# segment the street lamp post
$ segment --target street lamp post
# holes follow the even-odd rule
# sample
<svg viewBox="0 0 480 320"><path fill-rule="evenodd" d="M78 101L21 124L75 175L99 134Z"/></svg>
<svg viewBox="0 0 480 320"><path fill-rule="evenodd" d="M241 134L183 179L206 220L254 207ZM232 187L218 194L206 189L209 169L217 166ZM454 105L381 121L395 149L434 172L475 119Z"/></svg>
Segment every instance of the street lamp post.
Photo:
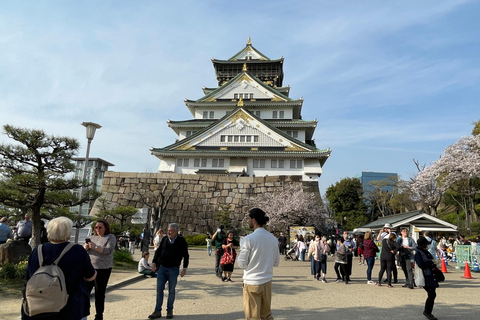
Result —
<svg viewBox="0 0 480 320"><path fill-rule="evenodd" d="M82 124L86 129L87 147L83 173L82 184L79 194L79 199L81 199L83 195L83 188L84 190L83 182L85 182L87 175L88 166L91 141L93 140L96 130L101 128L101 125L91 122L83 122ZM79 227L77 222L77 225L75 235L75 243L78 243L79 233ZM79 220L81 219L83 207L83 203L80 203L78 212Z"/></svg>

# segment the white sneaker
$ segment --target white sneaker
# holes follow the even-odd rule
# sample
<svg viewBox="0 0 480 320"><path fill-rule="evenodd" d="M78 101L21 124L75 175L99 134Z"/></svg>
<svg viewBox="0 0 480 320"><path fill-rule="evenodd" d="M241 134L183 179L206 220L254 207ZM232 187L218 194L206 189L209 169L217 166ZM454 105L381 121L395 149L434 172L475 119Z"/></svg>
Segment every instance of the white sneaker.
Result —
<svg viewBox="0 0 480 320"><path fill-rule="evenodd" d="M375 283L376 282L369 280L371 281L367 281L367 284L374 285Z"/></svg>

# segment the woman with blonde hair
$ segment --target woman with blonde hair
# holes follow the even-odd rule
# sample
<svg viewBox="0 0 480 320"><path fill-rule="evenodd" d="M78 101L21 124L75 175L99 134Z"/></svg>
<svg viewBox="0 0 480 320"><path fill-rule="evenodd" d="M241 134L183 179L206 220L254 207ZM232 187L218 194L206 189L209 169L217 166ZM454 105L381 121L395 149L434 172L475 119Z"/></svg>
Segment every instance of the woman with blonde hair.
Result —
<svg viewBox="0 0 480 320"><path fill-rule="evenodd" d="M75 320L86 319L90 312L90 297L86 282L92 282L96 276L96 272L86 251L80 245L69 242L73 223L71 220L65 217L58 217L50 221L47 226L48 238L49 242L40 245L33 249L28 261L26 273L26 280L27 282L40 267L39 256L38 252L41 251L43 258L43 265L51 265L60 255L65 250L64 254L57 264L63 272L65 277L66 289L69 296L67 303L63 309L57 314L47 319L70 319ZM32 319L27 316L22 307L22 320Z"/></svg>

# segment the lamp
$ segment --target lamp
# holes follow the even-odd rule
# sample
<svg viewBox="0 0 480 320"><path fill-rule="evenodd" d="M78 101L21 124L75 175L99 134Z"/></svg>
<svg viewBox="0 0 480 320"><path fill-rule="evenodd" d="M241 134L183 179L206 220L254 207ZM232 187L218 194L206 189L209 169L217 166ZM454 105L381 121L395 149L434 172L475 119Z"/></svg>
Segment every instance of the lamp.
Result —
<svg viewBox="0 0 480 320"><path fill-rule="evenodd" d="M89 157L91 141L93 140L96 130L101 128L102 127L98 124L91 122L83 122L82 124L86 129L87 147L83 173L82 184L80 188L79 197L79 199L81 199L83 195L83 181L85 181L87 177L87 173L88 167ZM77 225L75 235L75 243L78 243L79 233L79 228L77 223ZM83 203L79 204L79 211L78 209L79 221L82 214L83 208Z"/></svg>

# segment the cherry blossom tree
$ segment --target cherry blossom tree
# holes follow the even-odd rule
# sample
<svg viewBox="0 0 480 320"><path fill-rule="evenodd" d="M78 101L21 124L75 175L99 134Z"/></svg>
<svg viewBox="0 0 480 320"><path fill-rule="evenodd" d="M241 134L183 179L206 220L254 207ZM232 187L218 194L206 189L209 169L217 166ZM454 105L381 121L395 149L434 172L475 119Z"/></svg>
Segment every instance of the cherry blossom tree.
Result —
<svg viewBox="0 0 480 320"><path fill-rule="evenodd" d="M328 213L325 208L312 192L304 192L303 187L298 185L287 184L276 192L267 192L258 196L251 201L253 205L260 208L266 212L270 219L269 224L272 232L285 231L292 225L310 225L321 226L328 218Z"/></svg>
<svg viewBox="0 0 480 320"><path fill-rule="evenodd" d="M431 165L424 168L417 176L412 184L412 191L418 195L423 203L427 204L431 210L431 215L436 215L436 211L445 191L452 188L460 183L467 185L469 187L461 189L469 199L466 213L470 212L472 221L478 221L478 216L475 209L475 197L480 191L476 186L476 182L480 177L480 135L463 137L453 144L445 149L441 157Z"/></svg>

